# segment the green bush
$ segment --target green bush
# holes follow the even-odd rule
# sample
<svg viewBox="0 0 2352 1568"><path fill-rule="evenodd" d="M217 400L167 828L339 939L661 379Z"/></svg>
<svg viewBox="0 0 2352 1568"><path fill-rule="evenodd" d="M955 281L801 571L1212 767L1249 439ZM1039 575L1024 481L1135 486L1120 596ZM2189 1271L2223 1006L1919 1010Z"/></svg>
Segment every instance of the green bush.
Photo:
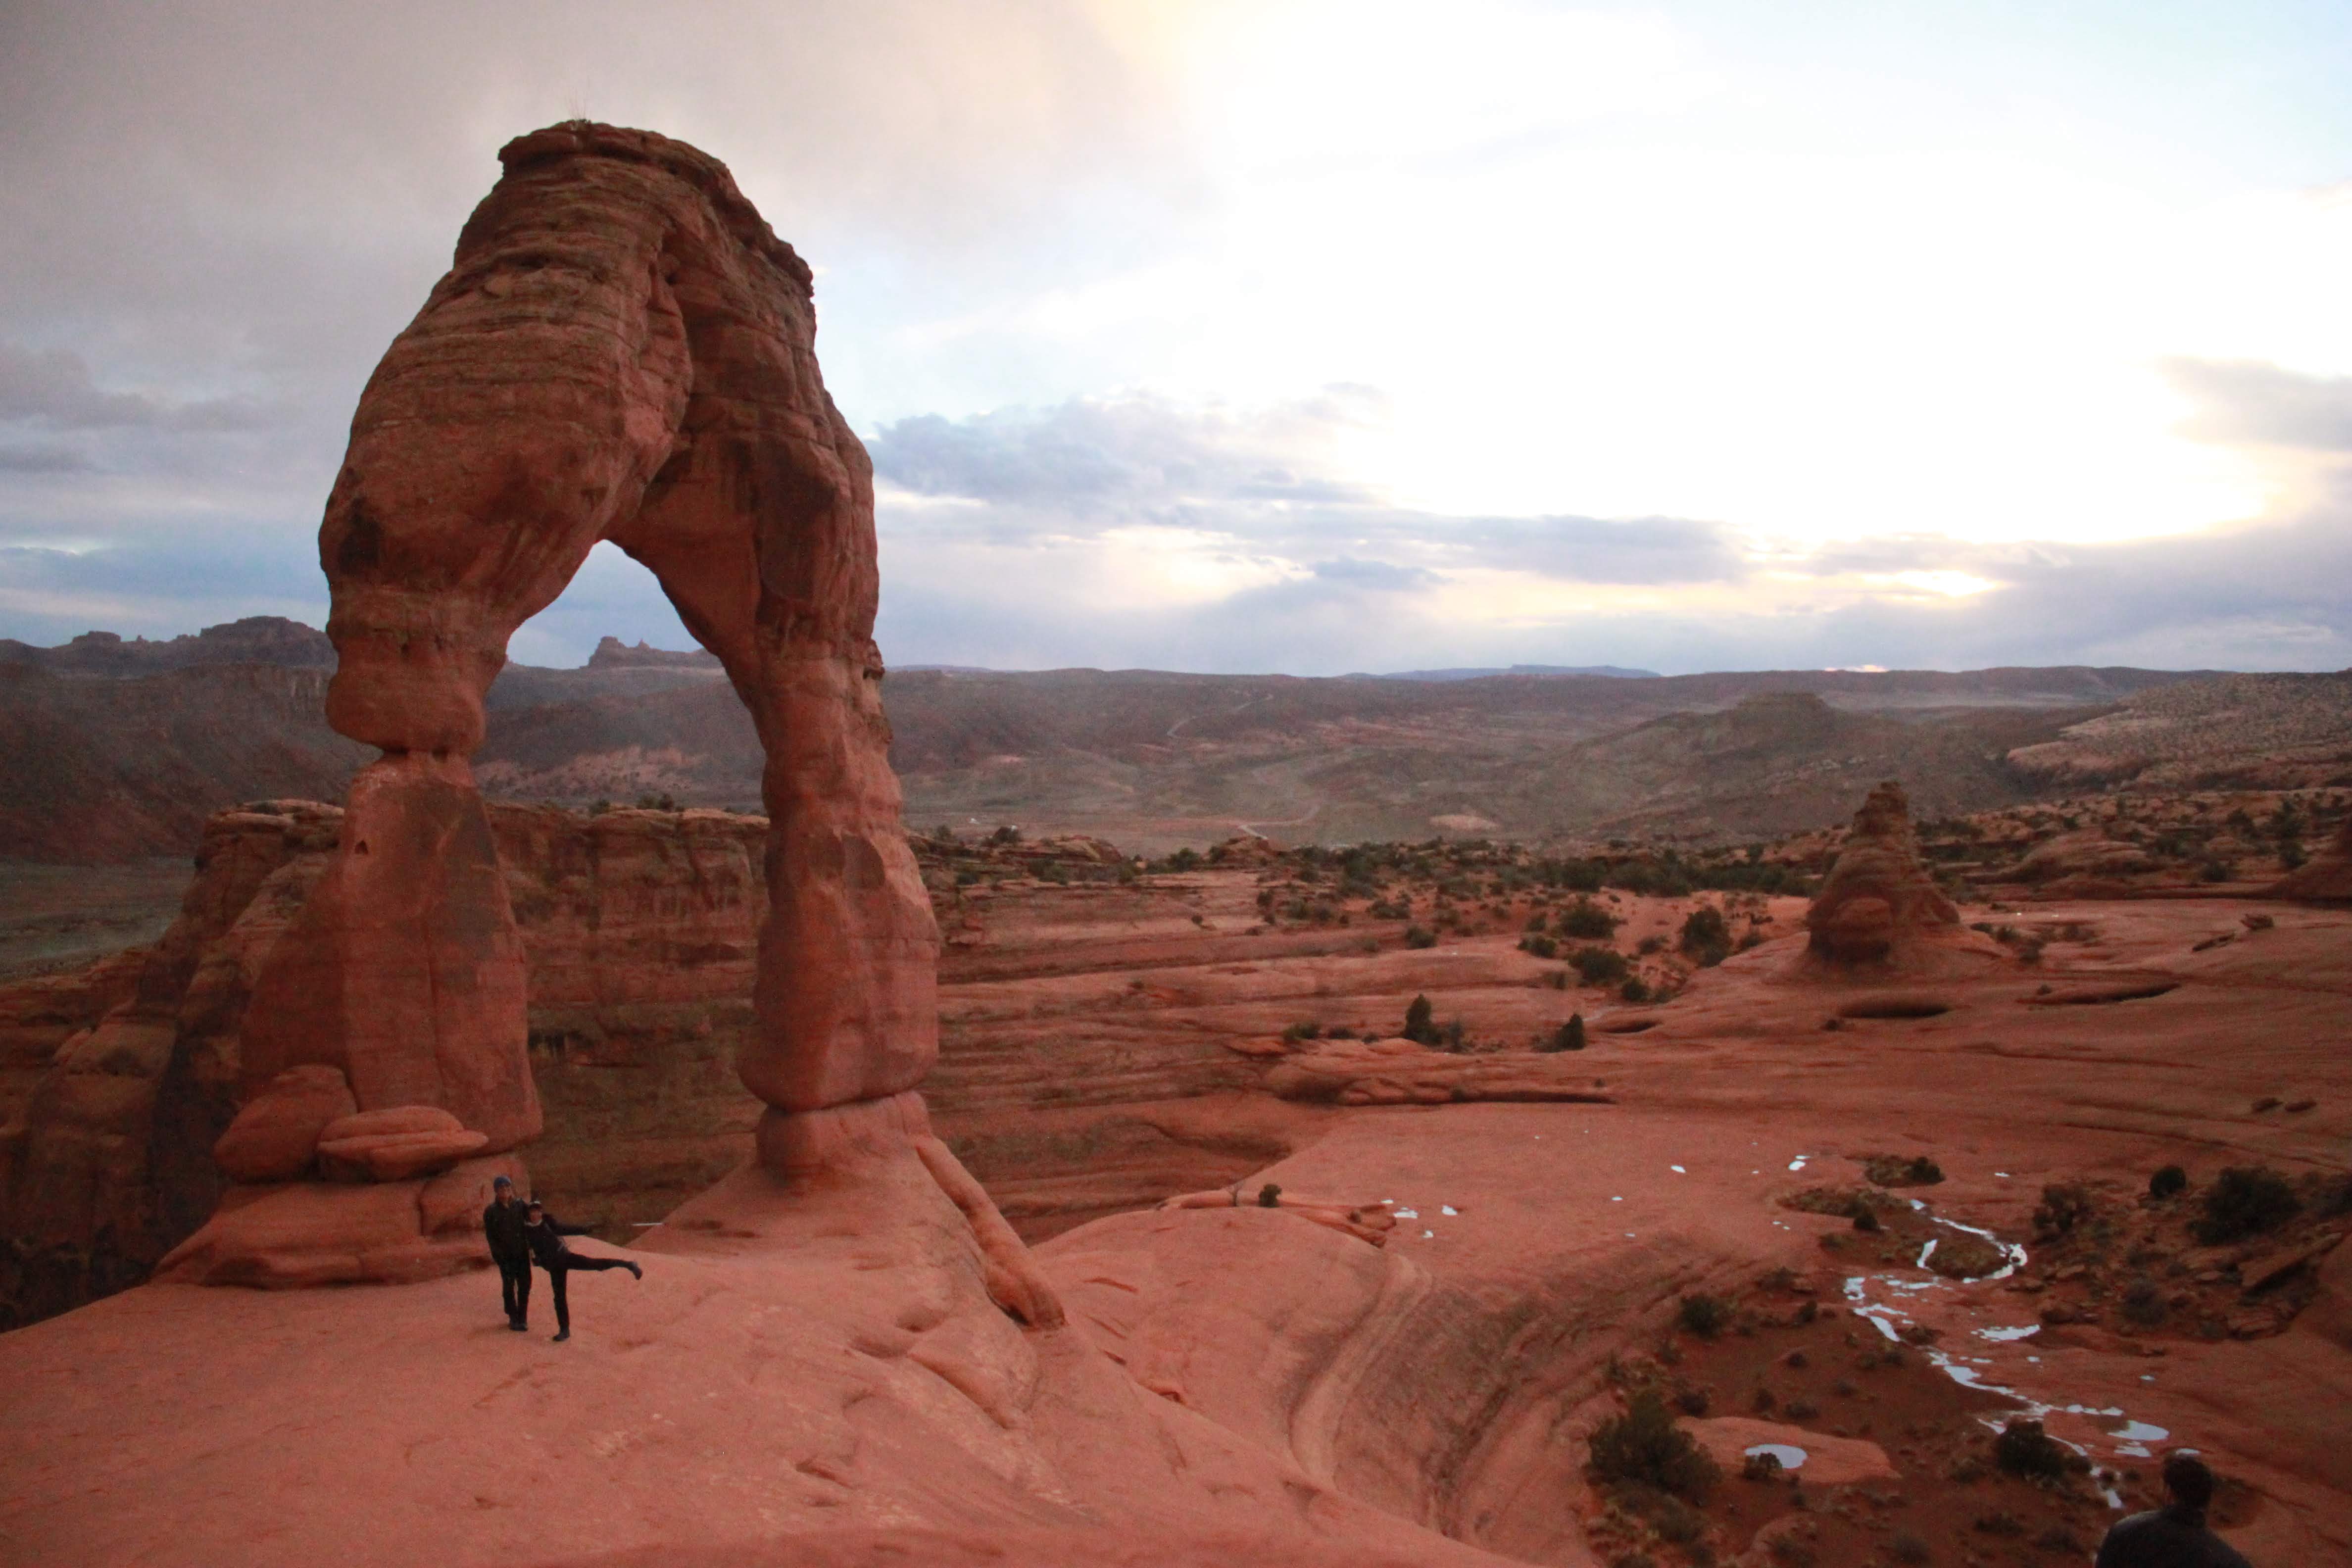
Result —
<svg viewBox="0 0 2352 1568"><path fill-rule="evenodd" d="M1569 954L1569 962L1586 984L1601 984L1624 979L1630 973L1630 966L1623 955L1608 947L1593 945L1580 948Z"/></svg>
<svg viewBox="0 0 2352 1568"><path fill-rule="evenodd" d="M1555 958L1558 953L1558 944L1551 937L1544 935L1529 935L1522 938L1518 943L1518 949L1539 959L1548 960Z"/></svg>
<svg viewBox="0 0 2352 1568"><path fill-rule="evenodd" d="M1433 1020L1433 1007L1424 993L1416 996L1409 1005L1402 1033L1404 1038L1427 1046L1435 1046L1439 1037Z"/></svg>
<svg viewBox="0 0 2352 1568"><path fill-rule="evenodd" d="M1993 1444L1995 1464L2005 1473L2032 1479L2053 1480L2063 1479L2080 1458L2069 1449L2046 1435L2040 1420L2010 1419Z"/></svg>
<svg viewBox="0 0 2352 1568"><path fill-rule="evenodd" d="M1727 921L1721 909L1712 905L1701 905L1686 917L1679 934L1679 950L1704 967L1711 967L1723 962L1732 952L1732 941Z"/></svg>
<svg viewBox="0 0 2352 1568"><path fill-rule="evenodd" d="M2159 1200L2168 1199L2186 1190L2189 1184L2185 1169L2177 1164L2170 1164L2160 1168L2151 1174L2148 1185L2149 1196Z"/></svg>
<svg viewBox="0 0 2352 1568"><path fill-rule="evenodd" d="M1595 1430L1590 1443L1590 1469L1595 1479L1605 1483L1633 1483L1696 1501L1702 1500L1720 1474L1714 1463L1688 1435L1675 1425L1674 1416L1655 1389L1644 1388L1634 1394L1625 1413L1604 1421Z"/></svg>
<svg viewBox="0 0 2352 1568"><path fill-rule="evenodd" d="M2295 1216L2302 1205L2285 1179L2268 1167L2225 1167L2205 1193L2202 1219L2191 1227L2198 1239L2208 1246L2220 1245L2265 1232Z"/></svg>
<svg viewBox="0 0 2352 1568"><path fill-rule="evenodd" d="M1403 937L1404 945L1410 949L1426 949L1435 947L1438 940L1434 932L1426 928L1417 925L1408 926Z"/></svg>
<svg viewBox="0 0 2352 1568"><path fill-rule="evenodd" d="M1642 1004L1652 1000L1651 988L1638 976L1632 976L1625 979L1619 992L1621 999L1631 1004Z"/></svg>
<svg viewBox="0 0 2352 1568"><path fill-rule="evenodd" d="M1588 897L1580 897L1560 912L1558 921L1558 934L1571 939L1605 942L1611 938L1621 922L1604 908Z"/></svg>
<svg viewBox="0 0 2352 1568"><path fill-rule="evenodd" d="M1549 1052L1580 1051L1586 1048L1587 1043L1585 1025L1580 1014L1574 1014L1557 1029L1549 1040L1538 1045L1538 1051Z"/></svg>
<svg viewBox="0 0 2352 1568"><path fill-rule="evenodd" d="M1731 1306L1721 1298L1701 1292L1682 1297L1678 1304L1677 1320L1683 1329L1702 1338L1712 1338L1730 1322Z"/></svg>

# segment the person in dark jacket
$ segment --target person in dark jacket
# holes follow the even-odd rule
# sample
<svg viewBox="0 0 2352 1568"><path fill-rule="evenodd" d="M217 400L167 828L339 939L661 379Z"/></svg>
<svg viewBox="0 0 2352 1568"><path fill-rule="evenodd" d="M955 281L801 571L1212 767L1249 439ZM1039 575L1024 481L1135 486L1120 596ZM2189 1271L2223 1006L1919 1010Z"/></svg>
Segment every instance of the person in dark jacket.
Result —
<svg viewBox="0 0 2352 1568"><path fill-rule="evenodd" d="M538 1201L527 1205L525 1233L532 1258L548 1272L560 1330L551 1339L557 1343L570 1339L566 1280L570 1271L600 1271L625 1268L635 1279L642 1279L642 1268L633 1260L599 1257L570 1251L562 1237L588 1234L589 1227L562 1226Z"/></svg>
<svg viewBox="0 0 2352 1568"><path fill-rule="evenodd" d="M2205 1514L2216 1484L2211 1470L2193 1454L2177 1451L2168 1456L2160 1472L2167 1500L2164 1508L2130 1516L2113 1526L2098 1548L2095 1568L2252 1568L2247 1560L2205 1526Z"/></svg>
<svg viewBox="0 0 2352 1568"><path fill-rule="evenodd" d="M526 1212L523 1204L516 1197L510 1178L500 1174L493 1182L493 1201L483 1212L483 1231L491 1257L500 1274L502 1295L509 1330L525 1332L531 1280L531 1258L525 1232Z"/></svg>

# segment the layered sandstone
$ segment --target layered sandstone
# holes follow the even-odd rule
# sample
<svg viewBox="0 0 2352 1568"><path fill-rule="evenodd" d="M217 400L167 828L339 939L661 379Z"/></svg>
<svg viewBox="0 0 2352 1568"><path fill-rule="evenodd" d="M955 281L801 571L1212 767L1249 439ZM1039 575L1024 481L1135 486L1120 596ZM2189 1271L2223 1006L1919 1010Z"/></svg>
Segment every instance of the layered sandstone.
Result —
<svg viewBox="0 0 2352 1568"><path fill-rule="evenodd" d="M1807 912L1807 963L1832 970L1929 967L1952 955L1991 956L1998 946L1964 930L1957 906L1937 886L1922 860L1909 815L1908 799L1901 784L1890 779L1874 788L1856 815L1837 859Z"/></svg>
<svg viewBox="0 0 2352 1568"><path fill-rule="evenodd" d="M870 462L825 393L814 355L811 274L708 155L655 134L573 121L517 139L500 152L505 174L461 233L453 266L385 355L363 393L319 537L338 663L325 708L335 731L382 751L352 784L332 860L259 982L242 1061L248 1094L303 1066L341 1070L362 1113L435 1108L457 1124L433 1154L498 1153L536 1137L543 1119L531 1067L525 952L471 757L484 737L484 700L515 628L554 599L598 542L613 542L647 566L750 709L765 756L767 905L752 990L757 1027L737 1044L734 1069L776 1120L910 1092L936 1058L935 923L898 819L872 627L878 592ZM345 1152L335 1169L393 1180L421 1157L421 1147Z"/></svg>

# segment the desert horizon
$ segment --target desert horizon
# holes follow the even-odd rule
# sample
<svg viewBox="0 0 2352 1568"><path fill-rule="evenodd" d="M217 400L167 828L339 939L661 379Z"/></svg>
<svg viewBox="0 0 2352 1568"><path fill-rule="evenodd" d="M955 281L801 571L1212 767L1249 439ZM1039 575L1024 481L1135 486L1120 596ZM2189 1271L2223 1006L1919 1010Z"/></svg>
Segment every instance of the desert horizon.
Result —
<svg viewBox="0 0 2352 1568"><path fill-rule="evenodd" d="M1698 0L913 0L181 7L26 0L0 20L0 1560L52 1567L802 1568L2199 1568L2352 1562L2352 342L2339 296L2352 253L2352 25L2327 5L1750 8Z"/></svg>

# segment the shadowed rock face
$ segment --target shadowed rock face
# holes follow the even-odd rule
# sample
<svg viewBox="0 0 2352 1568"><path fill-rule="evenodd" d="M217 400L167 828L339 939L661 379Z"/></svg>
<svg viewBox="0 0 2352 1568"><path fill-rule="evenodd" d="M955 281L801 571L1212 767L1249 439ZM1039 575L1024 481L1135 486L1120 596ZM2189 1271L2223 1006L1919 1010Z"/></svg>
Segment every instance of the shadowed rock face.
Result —
<svg viewBox="0 0 2352 1568"><path fill-rule="evenodd" d="M2265 890L2265 897L2324 902L2352 902L2352 818L2347 818L2326 847L2302 867L2294 870Z"/></svg>
<svg viewBox="0 0 2352 1568"><path fill-rule="evenodd" d="M1889 779L1873 789L1857 815L1838 859L1807 914L1810 955L1817 960L1845 965L1883 963L1894 957L1901 944L1916 938L1949 938L1962 932L1958 908L1937 889L1921 863L1903 786Z"/></svg>
<svg viewBox="0 0 2352 1568"><path fill-rule="evenodd" d="M465 226L451 269L380 363L362 397L320 536L340 664L326 701L332 727L384 752L354 784L335 862L261 984L246 1047L248 1088L299 1064L343 1068L362 1107L439 1104L501 1151L537 1133L541 1118L529 1071L522 952L467 760L483 738L483 700L514 629L558 595L595 542L611 540L648 567L749 707L764 749L769 900L755 986L759 1028L737 1064L746 1086L779 1111L800 1112L903 1092L920 1081L935 1058L934 921L901 836L872 628L878 590L869 460L824 390L814 357L810 272L706 154L652 134L573 121L518 139L501 152L506 174Z"/></svg>

